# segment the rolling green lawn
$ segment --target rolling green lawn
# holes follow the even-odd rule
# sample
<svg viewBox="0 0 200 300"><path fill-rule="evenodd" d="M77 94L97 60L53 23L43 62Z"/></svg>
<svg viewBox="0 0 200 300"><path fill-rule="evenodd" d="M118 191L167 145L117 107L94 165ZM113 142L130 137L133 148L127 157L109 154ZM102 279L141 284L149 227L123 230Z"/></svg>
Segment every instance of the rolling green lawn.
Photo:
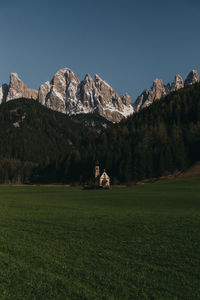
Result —
<svg viewBox="0 0 200 300"><path fill-rule="evenodd" d="M175 299L200 299L200 178L160 182L127 188L116 188L108 191L98 190L85 191L78 188L25 186L0 186L0 299L35 299L39 300L58 299L164 299L168 300Z"/></svg>

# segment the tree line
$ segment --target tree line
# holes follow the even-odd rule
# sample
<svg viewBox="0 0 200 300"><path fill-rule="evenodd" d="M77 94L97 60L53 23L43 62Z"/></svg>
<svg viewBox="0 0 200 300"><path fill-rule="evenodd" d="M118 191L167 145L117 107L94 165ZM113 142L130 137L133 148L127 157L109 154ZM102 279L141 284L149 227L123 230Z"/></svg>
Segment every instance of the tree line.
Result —
<svg viewBox="0 0 200 300"><path fill-rule="evenodd" d="M160 100L155 102L150 106L118 123L100 131L87 127L80 123L75 122L65 115L50 110L33 101L24 99L11 101L0 105L0 182L43 182L84 183L92 180L96 159L100 162L101 167L106 169L111 177L113 183L121 183L132 182L148 178L157 177L171 173L177 170L184 170L200 159L200 83L172 93Z"/></svg>

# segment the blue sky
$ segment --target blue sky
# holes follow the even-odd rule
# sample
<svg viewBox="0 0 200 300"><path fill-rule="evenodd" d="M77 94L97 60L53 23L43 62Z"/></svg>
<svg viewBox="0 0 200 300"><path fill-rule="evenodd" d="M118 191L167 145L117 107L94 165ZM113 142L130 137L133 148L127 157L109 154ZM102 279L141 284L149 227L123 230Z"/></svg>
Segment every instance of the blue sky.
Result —
<svg viewBox="0 0 200 300"><path fill-rule="evenodd" d="M105 80L120 94L128 93L134 101L143 90L151 85L154 78L161 78L166 82L173 80L175 74L180 73L184 78L193 69L200 71L200 0L178 0L174 1L142 0L138 1L130 0L84 0L59 0L55 1L37 0L7 0L0 4L0 31L1 35L0 50L0 84L9 81L9 74L16 71L28 87L38 88L40 84L50 79L57 70L64 67L70 67L82 80L87 72L93 76L97 73Z"/></svg>

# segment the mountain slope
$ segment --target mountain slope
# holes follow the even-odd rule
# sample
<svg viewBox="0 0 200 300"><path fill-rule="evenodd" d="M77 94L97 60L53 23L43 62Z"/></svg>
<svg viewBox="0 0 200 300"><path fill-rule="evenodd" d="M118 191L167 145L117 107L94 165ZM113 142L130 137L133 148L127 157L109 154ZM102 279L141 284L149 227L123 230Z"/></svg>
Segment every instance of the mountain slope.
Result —
<svg viewBox="0 0 200 300"><path fill-rule="evenodd" d="M159 101L154 102L151 106L147 107L111 128L103 132L98 138L97 148L98 158L101 164L105 166L112 178L125 182L133 180L135 181L147 178L157 177L171 173L177 170L181 171L187 168L200 159L200 83L186 87L168 95Z"/></svg>
<svg viewBox="0 0 200 300"><path fill-rule="evenodd" d="M71 114L70 119L77 123L82 124L83 124L87 127L96 129L98 131L96 132L101 132L103 130L112 126L113 124L113 123L109 121L100 115L98 114L93 113L91 114L87 113L89 114L82 114L72 115Z"/></svg>
<svg viewBox="0 0 200 300"><path fill-rule="evenodd" d="M166 85L165 86L162 80L163 79L155 79L152 86L151 85L150 90L144 90L141 95L137 98L133 106L134 107L134 111L137 112L144 108L149 106L150 105L154 102L173 92L177 91L187 86L189 86L199 82L199 76L197 71L196 70L192 70L188 75L184 82L182 78L178 73L175 77L173 82Z"/></svg>
<svg viewBox="0 0 200 300"><path fill-rule="evenodd" d="M0 105L0 182L84 182L92 179L95 160L99 160L101 169L106 169L113 183L135 181L147 178L157 177L171 173L177 170L182 171L186 169L196 162L200 160L200 82L183 88L166 96L117 124L113 124L110 128L102 129L100 134L93 129L85 126L65 115L46 108L33 100L14 100ZM83 118L83 122L88 121Z"/></svg>
<svg viewBox="0 0 200 300"><path fill-rule="evenodd" d="M20 79L16 73L11 73L9 85L3 84L0 88L0 103L4 103L14 99L23 98L27 98L36 100L43 105L54 110L70 115L97 113L111 122L116 123L138 111L150 105L154 102L171 93L189 85L193 85L199 81L199 77L198 72L194 70L189 73L184 82L182 78L179 74L176 75L174 81L165 85L161 79L155 79L150 89L151 90L144 90L140 96L136 100L133 105L131 98L126 94L122 96L118 95L111 86L97 75L95 75L94 80L88 73L82 81L68 68L64 68L55 73L51 81L47 81L41 85L38 91L26 87L26 86Z"/></svg>
<svg viewBox="0 0 200 300"><path fill-rule="evenodd" d="M20 97L38 100L39 103L53 110L61 112L69 115L78 114L96 113L102 116L112 122L118 122L123 118L133 113L133 108L131 100L127 94L123 96L119 96L110 85L103 80L96 74L93 80L88 73L82 81L68 68L63 68L56 73L51 81L48 81L41 85L38 91L27 88L25 84L20 79L16 73L11 73L9 85L4 84L0 90L0 104L15 99L22 98Z"/></svg>
<svg viewBox="0 0 200 300"><path fill-rule="evenodd" d="M89 129L72 121L68 116L51 110L46 108L33 100L19 99L0 105L0 154L1 158L0 163L0 177L2 181L12 182L13 181L23 181L24 173L28 172L29 174L26 180L33 179L50 181L53 180L58 181L62 179L63 181L72 180L79 179L80 175L77 168L77 176L74 172L73 167L76 167L76 162L81 160L79 151L84 147L83 156L86 164L90 165L88 156L85 145L89 139L92 141L95 135L95 131ZM20 162L26 162L25 167L22 163L20 173L16 168L17 164L19 167ZM7 164L7 170L4 169Z"/></svg>

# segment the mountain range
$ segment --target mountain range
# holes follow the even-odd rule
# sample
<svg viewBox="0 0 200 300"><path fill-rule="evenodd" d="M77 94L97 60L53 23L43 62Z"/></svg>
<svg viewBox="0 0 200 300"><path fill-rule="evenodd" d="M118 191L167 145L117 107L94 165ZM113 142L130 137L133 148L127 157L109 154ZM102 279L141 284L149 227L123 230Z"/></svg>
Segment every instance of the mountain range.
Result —
<svg viewBox="0 0 200 300"><path fill-rule="evenodd" d="M97 75L95 75L94 80L88 73L82 81L68 68L62 68L53 77L51 81L47 81L40 86L38 91L33 89L28 88L16 73L11 73L9 84L3 84L0 88L0 103L4 103L19 98L33 99L45 106L53 110L70 115L87 114L95 113L114 123L118 123L124 118L150 105L157 100L159 100L169 94L189 85L192 85L199 81L199 76L196 70L190 72L184 81L179 74L176 75L174 81L165 85L164 84L162 79L155 79L149 90L144 90L134 103L132 101L129 95L127 94L121 96L117 94L111 86Z"/></svg>
<svg viewBox="0 0 200 300"><path fill-rule="evenodd" d="M159 100L169 94L187 86L192 85L198 82L199 82L199 75L197 71L196 70L192 70L188 75L185 80L184 82L183 79L179 74L176 75L173 82L166 85L164 85L163 80L158 78L154 80L153 84L150 89L150 90L145 89L139 97L138 97L133 105L135 113L142 109L152 104L154 101Z"/></svg>
<svg viewBox="0 0 200 300"><path fill-rule="evenodd" d="M179 171L184 171L194 163L200 160L200 83L189 85L167 95L159 101L154 101L148 108L140 110L118 123L113 124L97 114L72 114L71 116L49 109L37 101L23 98L5 102L0 105L0 183L49 183L53 182L80 183L86 183L93 179L95 161L99 161L101 168L106 169L113 183L135 182L139 180L157 178ZM34 93L30 89L26 93Z"/></svg>

